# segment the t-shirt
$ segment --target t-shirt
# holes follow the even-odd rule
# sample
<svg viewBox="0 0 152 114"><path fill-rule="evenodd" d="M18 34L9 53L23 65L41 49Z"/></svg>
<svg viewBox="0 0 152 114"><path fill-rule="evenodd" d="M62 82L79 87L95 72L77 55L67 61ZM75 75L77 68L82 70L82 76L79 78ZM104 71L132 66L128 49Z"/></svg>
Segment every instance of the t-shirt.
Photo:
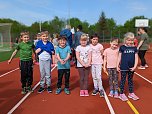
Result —
<svg viewBox="0 0 152 114"><path fill-rule="evenodd" d="M89 57L89 53L92 51L90 46L88 45L84 47L80 45L78 47L77 45L76 52L79 52L80 58L85 64L88 64ZM77 67L83 67L79 62L78 60L77 63Z"/></svg>
<svg viewBox="0 0 152 114"><path fill-rule="evenodd" d="M140 40L143 40L144 41L142 45L140 46L139 50L148 50L149 46L149 38L147 33L143 33L145 34L141 34L141 36Z"/></svg>
<svg viewBox="0 0 152 114"><path fill-rule="evenodd" d="M137 48L135 47L130 47L123 45L122 45L119 50L119 53L122 53L121 57L120 68L122 70L128 70L133 67L134 67L135 61L135 55L137 52Z"/></svg>
<svg viewBox="0 0 152 114"><path fill-rule="evenodd" d="M63 48L59 46L57 46L56 49L56 54L60 54L59 55L61 59L66 59L68 52L70 55L71 51L70 46L66 46ZM57 68L60 69L70 69L70 59L68 60L67 61L65 64L61 64L59 60L57 63L58 65Z"/></svg>
<svg viewBox="0 0 152 114"><path fill-rule="evenodd" d="M118 48L116 49L106 48L108 49L105 49L103 54L105 58L106 56L107 60L106 58L107 63L107 68L116 68L117 66L117 62L119 49Z"/></svg>
<svg viewBox="0 0 152 114"><path fill-rule="evenodd" d="M98 44L94 46L95 45L90 44L90 46L92 50L92 60L91 64L103 64L103 60L101 50L103 50L103 46L102 45L98 43Z"/></svg>
<svg viewBox="0 0 152 114"><path fill-rule="evenodd" d="M25 42L27 43L24 42L22 42L18 44L16 48L18 50L20 50L20 60L24 61L28 61L32 59L32 49L36 48L35 47L34 44L30 42Z"/></svg>

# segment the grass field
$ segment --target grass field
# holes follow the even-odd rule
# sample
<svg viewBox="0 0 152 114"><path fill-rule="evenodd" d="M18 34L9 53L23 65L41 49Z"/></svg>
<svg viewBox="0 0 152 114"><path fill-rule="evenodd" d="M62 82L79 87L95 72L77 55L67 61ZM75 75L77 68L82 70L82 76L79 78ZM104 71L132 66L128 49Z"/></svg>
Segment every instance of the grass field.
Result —
<svg viewBox="0 0 152 114"><path fill-rule="evenodd" d="M0 52L0 62L8 60L11 56L12 52L13 54L14 49L10 50L12 51L6 51ZM18 57L19 55L19 53L16 53L18 54L14 57Z"/></svg>

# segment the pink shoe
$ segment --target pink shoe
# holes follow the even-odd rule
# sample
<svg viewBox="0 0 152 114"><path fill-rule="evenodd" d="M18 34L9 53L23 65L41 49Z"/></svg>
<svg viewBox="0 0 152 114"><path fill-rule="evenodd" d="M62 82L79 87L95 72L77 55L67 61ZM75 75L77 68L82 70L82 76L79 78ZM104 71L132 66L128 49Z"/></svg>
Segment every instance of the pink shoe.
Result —
<svg viewBox="0 0 152 114"><path fill-rule="evenodd" d="M89 96L88 90L84 90L84 96Z"/></svg>
<svg viewBox="0 0 152 114"><path fill-rule="evenodd" d="M127 101L128 99L124 93L122 94L120 94L119 98L123 101Z"/></svg>
<svg viewBox="0 0 152 114"><path fill-rule="evenodd" d="M85 96L84 91L85 90L80 90L80 96Z"/></svg>
<svg viewBox="0 0 152 114"><path fill-rule="evenodd" d="M133 93L129 93L128 97L133 99L134 100L138 100L140 98L138 97Z"/></svg>
<svg viewBox="0 0 152 114"><path fill-rule="evenodd" d="M114 98L119 98L119 96L120 95L116 94L115 93Z"/></svg>

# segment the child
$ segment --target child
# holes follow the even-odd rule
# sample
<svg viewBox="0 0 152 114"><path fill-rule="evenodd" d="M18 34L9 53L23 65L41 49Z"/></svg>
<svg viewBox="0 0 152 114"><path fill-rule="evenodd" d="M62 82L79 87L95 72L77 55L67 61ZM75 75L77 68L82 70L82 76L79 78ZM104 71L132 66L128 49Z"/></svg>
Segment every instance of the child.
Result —
<svg viewBox="0 0 152 114"><path fill-rule="evenodd" d="M76 51L77 65L78 70L80 77L80 96L89 96L88 91L88 78L90 70L91 62L91 48L88 44L87 46L88 35L86 34L82 34L80 38L80 45L76 47Z"/></svg>
<svg viewBox="0 0 152 114"><path fill-rule="evenodd" d="M130 32L129 32L125 34L124 41L124 45L120 46L118 59L117 64L117 71L120 71L121 73L120 90L120 94L119 98L123 101L127 101L128 99L124 93L124 87L127 75L128 75L128 81L129 89L129 93L128 97L133 99L134 100L138 100L139 98L134 94L133 85L133 76L135 68L137 67L138 61L137 47L135 47L133 43L134 43L134 34Z"/></svg>
<svg viewBox="0 0 152 114"><path fill-rule="evenodd" d="M105 49L103 54L104 56L104 62L103 69L106 74L108 69L109 82L110 90L110 92L108 96L113 97L114 95L114 98L119 98L118 93L118 73L116 67L117 69L117 62L119 49L118 48L118 39L116 38L112 38L110 42L110 46L111 45L109 48ZM107 71L106 69L107 66Z"/></svg>
<svg viewBox="0 0 152 114"><path fill-rule="evenodd" d="M36 33L36 39L34 41L34 45L36 46L38 41L41 39L40 34L39 32L37 35ZM39 61L38 55L36 53L36 60L35 64L38 65L39 65L38 61Z"/></svg>
<svg viewBox="0 0 152 114"><path fill-rule="evenodd" d="M94 84L94 89L92 93L92 95L95 95L99 92L100 97L104 97L104 95L102 83L102 78L101 74L103 61L102 57L103 51L103 46L99 43L98 42L99 37L98 36L97 34L93 34L95 35L91 36L91 41L92 45L91 43L90 46L92 50L92 55L91 53L92 57L92 63L91 61L92 67L91 65L92 71L92 76Z"/></svg>
<svg viewBox="0 0 152 114"><path fill-rule="evenodd" d="M22 90L21 94L26 94L26 92L32 92L32 88L31 88L33 81L33 66L32 53L32 49L34 52L35 45L30 42L29 41L29 32L22 32L20 33L20 37L22 41L22 42L18 44L15 50L11 56L12 57L8 60L8 64L10 64L13 58L17 53L19 50L20 52L20 63L19 67L20 65L21 76Z"/></svg>
<svg viewBox="0 0 152 114"><path fill-rule="evenodd" d="M69 86L70 70L70 55L71 51L70 46L66 45L67 40L66 36L60 36L58 39L59 46L56 47L56 55L58 60L57 65L58 63L58 80L56 94L60 94L62 89L61 90L62 82L63 74L65 77L65 86L64 91L68 96L70 93Z"/></svg>
<svg viewBox="0 0 152 114"><path fill-rule="evenodd" d="M140 69L144 69L148 68L148 67L145 57L147 51L150 47L149 42L149 37L147 33L147 28L144 28L143 27L139 28L139 31L138 31L140 35L140 41L137 47L138 51L138 55L140 59L141 63L141 65L137 68Z"/></svg>
<svg viewBox="0 0 152 114"><path fill-rule="evenodd" d="M52 92L51 85L51 81L50 77L51 79L50 73L51 69L50 65L51 67L50 63L51 65L51 55L53 54L54 50L53 44L52 43L48 41L48 33L49 32L45 31L40 33L42 34L40 35L42 40L38 41L36 47L36 51L34 51L38 54L39 60L39 64L41 77L40 82L40 87L38 91L38 93L42 93L45 89L44 90L45 82L45 80L47 85L47 89L48 93L51 93Z"/></svg>

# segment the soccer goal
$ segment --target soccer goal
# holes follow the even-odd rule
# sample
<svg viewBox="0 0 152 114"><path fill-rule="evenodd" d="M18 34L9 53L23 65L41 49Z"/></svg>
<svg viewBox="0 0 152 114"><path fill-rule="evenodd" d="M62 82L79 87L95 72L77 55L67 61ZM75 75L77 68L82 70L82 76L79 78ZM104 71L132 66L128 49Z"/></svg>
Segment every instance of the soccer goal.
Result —
<svg viewBox="0 0 152 114"><path fill-rule="evenodd" d="M13 24L9 23L0 23L0 51L10 51L11 49L11 25Z"/></svg>

